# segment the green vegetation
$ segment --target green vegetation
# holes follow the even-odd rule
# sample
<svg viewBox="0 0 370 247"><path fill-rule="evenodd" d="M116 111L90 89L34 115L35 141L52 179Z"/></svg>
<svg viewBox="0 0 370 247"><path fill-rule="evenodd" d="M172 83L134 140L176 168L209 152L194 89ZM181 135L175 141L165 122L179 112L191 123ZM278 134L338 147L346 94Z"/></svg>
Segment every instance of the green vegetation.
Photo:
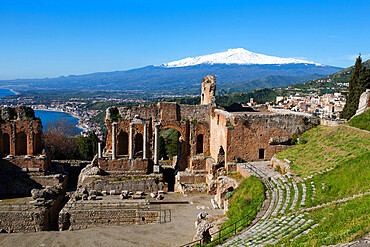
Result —
<svg viewBox="0 0 370 247"><path fill-rule="evenodd" d="M330 167L335 167L359 157L369 152L370 142L370 134L364 132L364 131L353 129L343 126L332 127L318 126L304 133L301 137L308 142L305 144L299 144L293 147L278 153L277 158L282 159L286 158L293 161L291 167L292 171L300 176L305 177L309 175L326 169Z"/></svg>
<svg viewBox="0 0 370 247"><path fill-rule="evenodd" d="M229 200L228 212L226 214L229 219L222 225L222 229L228 226L233 224L237 221L244 217L251 211L255 209L258 205L264 198L264 188L262 183L256 176L251 176L251 177L244 179L241 183L238 188L233 191L233 194Z"/></svg>
<svg viewBox="0 0 370 247"><path fill-rule="evenodd" d="M370 131L370 109L361 114L352 118L348 123L350 126L362 129L369 131Z"/></svg>
<svg viewBox="0 0 370 247"><path fill-rule="evenodd" d="M160 132L159 145L159 159L163 158L164 160L171 159L175 156L177 155L178 142L180 134L176 129L170 128L168 129L163 130Z"/></svg>
<svg viewBox="0 0 370 247"><path fill-rule="evenodd" d="M312 211L309 215L310 218L314 220L314 224L319 223L319 225L306 235L300 237L291 242L290 240L293 236L284 239L279 243L285 243L285 246L325 246L354 241L354 240L367 234L370 230L369 218L370 212L370 195L365 195L345 203L335 204Z"/></svg>
<svg viewBox="0 0 370 247"><path fill-rule="evenodd" d="M293 84L297 84L305 82L309 80L317 79L323 77L323 75L313 74L314 75L291 76L277 76L273 75L260 78L253 79L245 81L237 82L233 82L223 83L217 86L220 89L216 92L220 95L239 92L250 92L256 89L270 88L275 87L283 87L288 86Z"/></svg>
<svg viewBox="0 0 370 247"><path fill-rule="evenodd" d="M335 200L349 197L370 191L369 179L370 175L370 135L364 131L349 128L345 126L329 127L319 126L308 131L303 135L307 140L307 144L299 144L278 154L279 159L287 158L293 161L292 168L293 172L300 176L306 177L308 175L320 171L324 172L320 174L317 174L312 178L305 181L307 189L307 194L306 207L311 207L335 201ZM331 245L353 241L357 238L366 235L370 229L370 195L364 195L355 199L345 202L332 204L306 213L306 217L314 221L310 225L320 224L307 234L291 241L299 232L289 236L281 241L278 246L284 243L287 246L316 246ZM312 190L310 187L311 182L315 182L316 188L315 200L311 200ZM334 167L334 169L329 171L324 170L329 167ZM302 195L300 184L298 184L300 192Z"/></svg>
<svg viewBox="0 0 370 247"><path fill-rule="evenodd" d="M71 159L88 160L92 160L94 156L97 152L98 140L97 136L92 132L87 137L81 136L73 136L74 125L70 122L63 118L57 119L48 123L46 132L44 132L44 142L47 149L52 159L56 160L61 159Z"/></svg>
<svg viewBox="0 0 370 247"><path fill-rule="evenodd" d="M349 82L349 91L346 103L341 114L341 118L349 119L355 114L358 107L360 95L367 89L370 88L370 69L367 69L362 63L361 57L359 56L356 61L356 63L353 71L352 76Z"/></svg>

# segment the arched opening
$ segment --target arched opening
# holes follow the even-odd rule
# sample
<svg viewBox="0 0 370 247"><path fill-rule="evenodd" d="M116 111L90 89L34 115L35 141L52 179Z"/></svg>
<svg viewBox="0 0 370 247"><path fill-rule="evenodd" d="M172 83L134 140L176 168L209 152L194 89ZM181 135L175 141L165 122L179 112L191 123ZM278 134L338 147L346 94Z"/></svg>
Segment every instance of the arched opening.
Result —
<svg viewBox="0 0 370 247"><path fill-rule="evenodd" d="M16 135L16 150L15 154L18 155L26 155L27 153L27 137L25 133L23 132L21 132Z"/></svg>
<svg viewBox="0 0 370 247"><path fill-rule="evenodd" d="M203 149L203 139L204 139L202 134L200 134L197 136L196 149L196 153L199 154L203 153L204 152Z"/></svg>
<svg viewBox="0 0 370 247"><path fill-rule="evenodd" d="M134 150L135 150L134 152L135 156L142 156L143 150L143 138L142 134L139 133L135 135L135 145Z"/></svg>
<svg viewBox="0 0 370 247"><path fill-rule="evenodd" d="M259 159L264 159L265 157L265 149L259 149Z"/></svg>
<svg viewBox="0 0 370 247"><path fill-rule="evenodd" d="M37 133L36 135L34 132L33 137L33 154L41 154L42 152L42 138L41 133Z"/></svg>
<svg viewBox="0 0 370 247"><path fill-rule="evenodd" d="M221 146L219 150L218 157L218 163L216 167L217 169L221 167L224 167L225 165L225 152L222 146Z"/></svg>
<svg viewBox="0 0 370 247"><path fill-rule="evenodd" d="M179 131L173 128L168 128L161 130L159 134L159 159L164 160L171 160L173 157L181 154L181 148L182 150L181 143L183 143L179 141L181 135Z"/></svg>
<svg viewBox="0 0 370 247"><path fill-rule="evenodd" d="M118 145L117 154L120 155L128 155L128 134L125 132L120 132L117 139L118 141Z"/></svg>
<svg viewBox="0 0 370 247"><path fill-rule="evenodd" d="M2 149L3 153L7 155L8 154L10 154L10 138L9 134L5 133L4 133L2 137Z"/></svg>

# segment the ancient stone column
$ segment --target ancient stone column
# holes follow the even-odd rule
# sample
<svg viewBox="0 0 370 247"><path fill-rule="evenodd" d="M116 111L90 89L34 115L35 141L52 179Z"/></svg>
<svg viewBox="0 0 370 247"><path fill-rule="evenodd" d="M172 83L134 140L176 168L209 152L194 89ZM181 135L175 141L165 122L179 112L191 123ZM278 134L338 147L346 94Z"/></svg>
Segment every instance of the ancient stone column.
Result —
<svg viewBox="0 0 370 247"><path fill-rule="evenodd" d="M160 124L159 123L155 123L155 134L154 151L154 166L153 171L156 173L160 172L159 171L159 165L158 161L159 151L159 128Z"/></svg>
<svg viewBox="0 0 370 247"><path fill-rule="evenodd" d="M144 123L144 130L143 145L143 159L147 159L147 125L148 124Z"/></svg>
<svg viewBox="0 0 370 247"><path fill-rule="evenodd" d="M117 123L115 121L112 125L112 160L116 159L116 127Z"/></svg>
<svg viewBox="0 0 370 247"><path fill-rule="evenodd" d="M130 127L129 142L129 159L133 159L134 155L133 144L134 140L133 135L133 123L130 123Z"/></svg>
<svg viewBox="0 0 370 247"><path fill-rule="evenodd" d="M102 143L100 142L98 142L98 158L102 158Z"/></svg>

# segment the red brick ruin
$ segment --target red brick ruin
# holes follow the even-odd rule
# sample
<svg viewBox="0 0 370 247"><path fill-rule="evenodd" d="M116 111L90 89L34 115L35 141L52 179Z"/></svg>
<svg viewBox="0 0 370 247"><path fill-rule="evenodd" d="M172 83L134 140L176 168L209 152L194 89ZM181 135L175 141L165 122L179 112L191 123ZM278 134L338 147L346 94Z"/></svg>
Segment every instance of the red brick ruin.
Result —
<svg viewBox="0 0 370 247"><path fill-rule="evenodd" d="M46 155L43 144L43 136L41 120L36 118L32 108L23 106L20 106L16 108L8 107L4 107L0 109L1 113L0 126L0 153L3 157L0 161L3 165L7 164L10 166L12 165L20 168L27 169L45 171L49 169L50 165L50 160Z"/></svg>
<svg viewBox="0 0 370 247"><path fill-rule="evenodd" d="M187 105L170 102L160 102L155 105L140 106L131 108L123 107L111 107L106 110L106 124L108 131L106 146L104 152L100 149L98 163L100 168L110 171L124 171L159 172L158 149L159 132L164 129L173 128L179 131L180 135L178 147L178 155L174 160L173 167L178 170L208 170L224 166L228 172L238 160L251 161L271 159L273 155L287 147L294 133L300 134L312 126L311 119L304 120L305 115L273 113L266 110L260 111L246 107L242 107L236 111L224 109L217 106L215 97L216 87L216 80L214 76L205 76L202 82L201 105ZM214 168L206 167L209 162L213 163Z"/></svg>

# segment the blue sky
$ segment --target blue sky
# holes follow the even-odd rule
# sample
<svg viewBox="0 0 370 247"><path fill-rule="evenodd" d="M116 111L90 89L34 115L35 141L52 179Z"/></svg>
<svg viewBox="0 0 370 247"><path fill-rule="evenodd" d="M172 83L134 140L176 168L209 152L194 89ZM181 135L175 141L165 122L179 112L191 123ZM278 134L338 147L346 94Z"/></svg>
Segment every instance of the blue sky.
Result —
<svg viewBox="0 0 370 247"><path fill-rule="evenodd" d="M361 53L364 59L370 59L370 1L267 1L234 1L200 0L174 1L144 1L140 0L124 1L76 0L72 1L0 0L0 79L52 77L64 75L131 69L148 65L165 63L191 56L195 56L224 51L230 48L243 48L255 52L273 56L302 58L329 65L346 67L354 64L356 56Z"/></svg>

